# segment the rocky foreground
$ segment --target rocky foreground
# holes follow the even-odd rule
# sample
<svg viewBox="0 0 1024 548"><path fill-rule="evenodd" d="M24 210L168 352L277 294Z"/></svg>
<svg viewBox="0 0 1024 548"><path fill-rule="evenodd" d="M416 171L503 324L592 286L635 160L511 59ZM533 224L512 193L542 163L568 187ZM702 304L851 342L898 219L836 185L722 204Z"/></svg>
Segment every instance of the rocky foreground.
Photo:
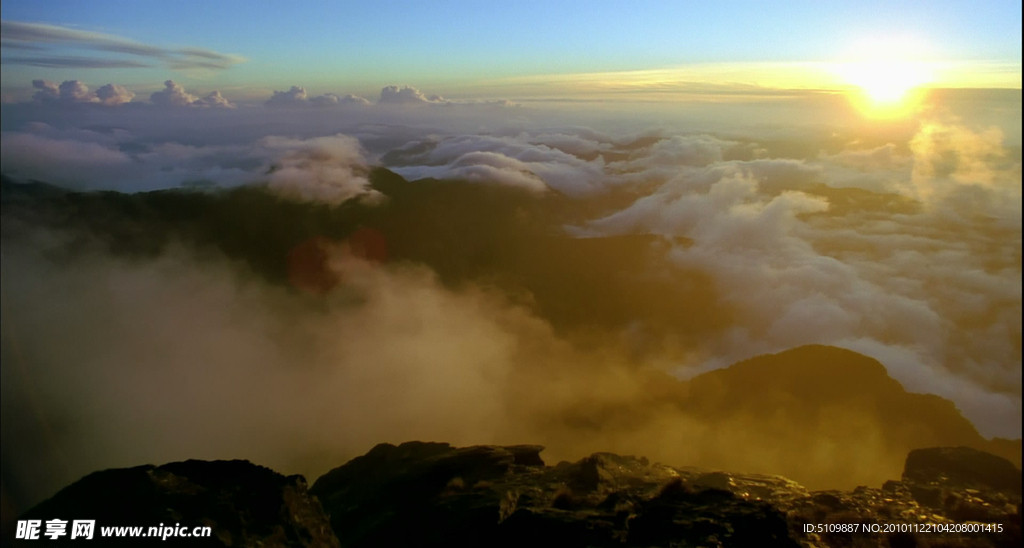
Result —
<svg viewBox="0 0 1024 548"><path fill-rule="evenodd" d="M433 546L553 546L562 547L617 546L858 547L1021 546L1021 471L1003 458L965 447L920 449L909 453L901 480L850 491L811 491L783 477L671 467L632 456L598 453L577 462L546 466L540 456L543 447L530 445L453 447L443 443L408 442L398 446L383 444L320 477L309 489L301 476L285 476L245 461L192 461L96 472L72 484L19 519L96 519L96 536L82 545L119 545L176 544L192 546L317 546L328 547ZM122 539L100 538L102 526L175 524L211 527L210 538ZM955 534L946 529L965 525L980 532ZM24 543L58 544L45 537Z"/></svg>

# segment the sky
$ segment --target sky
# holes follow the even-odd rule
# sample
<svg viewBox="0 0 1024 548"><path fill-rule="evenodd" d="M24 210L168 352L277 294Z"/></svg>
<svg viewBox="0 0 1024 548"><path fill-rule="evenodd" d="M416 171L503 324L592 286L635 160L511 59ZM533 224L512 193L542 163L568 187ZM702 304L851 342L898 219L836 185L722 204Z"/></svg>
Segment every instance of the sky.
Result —
<svg viewBox="0 0 1024 548"><path fill-rule="evenodd" d="M604 423L608 409L650 409L650 371L685 379L750 358L815 343L854 349L880 363L909 392L933 394L949 400L986 438L1021 436L1021 6L1019 2L3 2L0 52L0 172L16 184L38 180L73 192L116 191L129 197L169 190L247 197L230 192L256 188L279 200L274 211L312 211L310 222L236 218L241 249L270 250L327 213L361 209L367 217L405 228L410 240L436 233L405 225L404 214L441 234L423 246L431 253L395 263L366 263L348 240L313 239L328 279L349 280L315 298L215 246L201 246L184 237L142 257L125 255L103 230L124 228L129 234L163 233L164 225L123 215L69 218L84 224L49 224L47 215L24 214L17 194L3 205L3 477L21 479L27 501L99 468L188 458L250 458L286 473L319 474L381 442L544 443L556 458L579 458L584 451L617 450L682 464L712 464L711 455L730 455L731 466L778 473L765 463L776 444L741 430L717 432L690 418L656 413ZM897 476L904 454L838 451L823 435L815 463L798 463L815 478L835 477L835 463L880 458ZM413 185L427 203L401 205L402 197L373 186L373 172L385 168Z"/></svg>
<svg viewBox="0 0 1024 548"><path fill-rule="evenodd" d="M838 85L830 70L816 66L856 57L867 51L888 57L901 55L944 65L943 84L957 86L989 85L1019 87L1021 50L1020 3L1011 2L785 2L766 9L762 2L520 2L498 5L486 2L380 3L330 2L216 2L168 10L165 2L108 2L100 6L71 2L6 2L2 9L5 25L2 69L5 93L27 88L31 79L81 80L94 87L109 83L156 91L166 78L207 92L219 88L231 101L268 94L268 89L287 90L292 84L320 92L367 94L390 84L411 85L445 95L476 93L539 93L568 75L681 69L692 79L774 86L817 87ZM186 57L181 50L191 48L215 57ZM28 35L25 25L46 25L45 31ZM508 86L524 79L534 84L523 90ZM750 67L763 67L752 82ZM736 78L737 67L749 75ZM734 67L723 76L722 65Z"/></svg>

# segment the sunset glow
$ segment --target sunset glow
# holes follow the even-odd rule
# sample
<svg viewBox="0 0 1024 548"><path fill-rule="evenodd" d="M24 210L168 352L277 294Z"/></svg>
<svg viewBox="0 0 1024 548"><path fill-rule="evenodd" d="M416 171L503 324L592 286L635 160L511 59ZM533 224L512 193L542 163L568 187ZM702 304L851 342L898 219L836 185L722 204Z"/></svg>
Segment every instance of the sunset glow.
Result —
<svg viewBox="0 0 1024 548"><path fill-rule="evenodd" d="M928 72L920 63L906 62L875 62L855 64L845 67L844 72L849 82L857 86L873 101L880 104L888 104L897 103L906 99L910 91L930 82Z"/></svg>
<svg viewBox="0 0 1024 548"><path fill-rule="evenodd" d="M920 101L925 87L933 80L929 71L923 63L890 61L878 61L847 64L840 67L840 72L846 81L854 86L851 99L862 113L869 117L880 118L893 118L912 114L920 105Z"/></svg>
<svg viewBox="0 0 1024 548"><path fill-rule="evenodd" d="M899 476L907 451L927 446L1021 449L1022 250L1021 3L996 0L897 2L879 0L498 2L191 1L75 2L3 0L0 76L2 216L4 505L34 504L92 470L187 459L241 459L313 478L380 443L425 440L458 444L539 444L550 463L610 450L675 465L782 475L819 488L877 486ZM804 365L787 362L790 350L810 346ZM754 360L787 373L732 367ZM751 399L728 386L765 392ZM814 372L812 387L796 371Z"/></svg>
<svg viewBox="0 0 1024 548"><path fill-rule="evenodd" d="M934 62L927 61L934 48L919 39L898 35L859 40L849 47L844 60L834 65L834 71L845 84L852 86L851 100L862 114L870 118L895 118L909 116L918 110L925 89L932 85L949 85L950 82L936 83L935 79Z"/></svg>

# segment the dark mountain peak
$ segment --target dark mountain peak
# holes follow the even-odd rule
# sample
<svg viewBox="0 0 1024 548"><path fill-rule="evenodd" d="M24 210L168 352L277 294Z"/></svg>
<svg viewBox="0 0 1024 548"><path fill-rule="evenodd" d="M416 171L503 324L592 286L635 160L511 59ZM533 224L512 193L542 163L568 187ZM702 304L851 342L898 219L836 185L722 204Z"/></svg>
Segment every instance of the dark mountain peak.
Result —
<svg viewBox="0 0 1024 548"><path fill-rule="evenodd" d="M188 460L159 466L149 465L95 472L70 485L26 513L21 519L96 520L95 545L138 545L139 538L100 538L99 528L105 526L141 526L148 531L151 526L181 524L191 533L194 527L210 527L211 535L207 538L174 538L170 540L197 546L308 546L337 547L338 543L318 501L307 494L305 478L297 475L287 476L243 460L217 461Z"/></svg>
<svg viewBox="0 0 1024 548"><path fill-rule="evenodd" d="M18 181L5 174L0 174L0 193L5 201L16 197L25 199L29 199L37 197L44 198L59 196L69 193L69 191L47 183L35 180L31 180L23 182Z"/></svg>
<svg viewBox="0 0 1024 548"><path fill-rule="evenodd" d="M998 454L1016 464L1020 462L1020 444L985 440L950 400L934 395L907 392L877 360L846 349L819 345L811 345L741 361L727 368L699 375L686 383L681 405L685 411L713 428L724 439L736 439L734 444L713 442L702 448L703 463L720 462L730 467L780 473L817 488L866 484L897 474L907 452L920 447L965 446ZM774 464L766 467L761 460L745 458L746 450L756 450L776 455Z"/></svg>
<svg viewBox="0 0 1024 548"><path fill-rule="evenodd" d="M777 388L804 395L816 395L820 397L839 396L843 394L885 391L902 391L902 387L890 377L884 365L872 358L844 348L822 345L805 345L774 354L762 355L739 362L727 368L711 372L693 379L703 383L721 382L730 385L741 385L759 389Z"/></svg>
<svg viewBox="0 0 1024 548"><path fill-rule="evenodd" d="M876 360L850 350L822 345L807 345L774 354L762 355L739 362L728 367L699 375L689 381L690 405L701 414L735 413L753 409L760 413L770 409L774 412L790 410L796 413L793 418L828 407L851 404L881 406L896 405L908 396L902 386L888 375L886 368Z"/></svg>

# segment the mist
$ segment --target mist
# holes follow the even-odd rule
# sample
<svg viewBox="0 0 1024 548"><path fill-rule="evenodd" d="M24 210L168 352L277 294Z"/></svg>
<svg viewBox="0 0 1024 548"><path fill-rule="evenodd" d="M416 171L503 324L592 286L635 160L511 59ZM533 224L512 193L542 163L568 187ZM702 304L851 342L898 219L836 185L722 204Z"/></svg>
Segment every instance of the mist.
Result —
<svg viewBox="0 0 1024 548"><path fill-rule="evenodd" d="M86 228L75 219L48 224L5 209L3 243L3 387L4 483L20 500L35 501L94 469L196 458L241 458L312 478L381 442L542 443L546 460L575 459L597 450L636 454L669 463L790 475L812 487L849 487L896 477L912 435L899 444L881 434L892 419L852 405L825 408L814 425L766 432L763 420L739 413L710 420L675 402L688 396L684 381L752 357L808 344L839 345L879 360L906 391L947 397L984 437L1021 437L1021 152L1019 96L978 99L967 108L940 94L919 118L871 126L859 123L841 97L803 96L728 103L672 103L460 102L395 85L376 103L293 92L233 108L148 104L3 104L2 171L18 182L37 180L76 190L224 192L251 187L319 213L361 207L384 226L403 227L398 194L374 186L372 170L384 166L422 191L421 241L388 240L394 261L372 257L344 234L317 238L314 283L305 286L287 273L268 278L240 256L167 230L167 242L144 254L121 253L104 236L103 218ZM822 429L843 424L861 452L845 451ZM269 247L279 225L254 219L268 228L247 245ZM125 226L158 233L166 227L132 219ZM1015 118L995 116L1015 102ZM489 228L495 210L506 225Z"/></svg>

